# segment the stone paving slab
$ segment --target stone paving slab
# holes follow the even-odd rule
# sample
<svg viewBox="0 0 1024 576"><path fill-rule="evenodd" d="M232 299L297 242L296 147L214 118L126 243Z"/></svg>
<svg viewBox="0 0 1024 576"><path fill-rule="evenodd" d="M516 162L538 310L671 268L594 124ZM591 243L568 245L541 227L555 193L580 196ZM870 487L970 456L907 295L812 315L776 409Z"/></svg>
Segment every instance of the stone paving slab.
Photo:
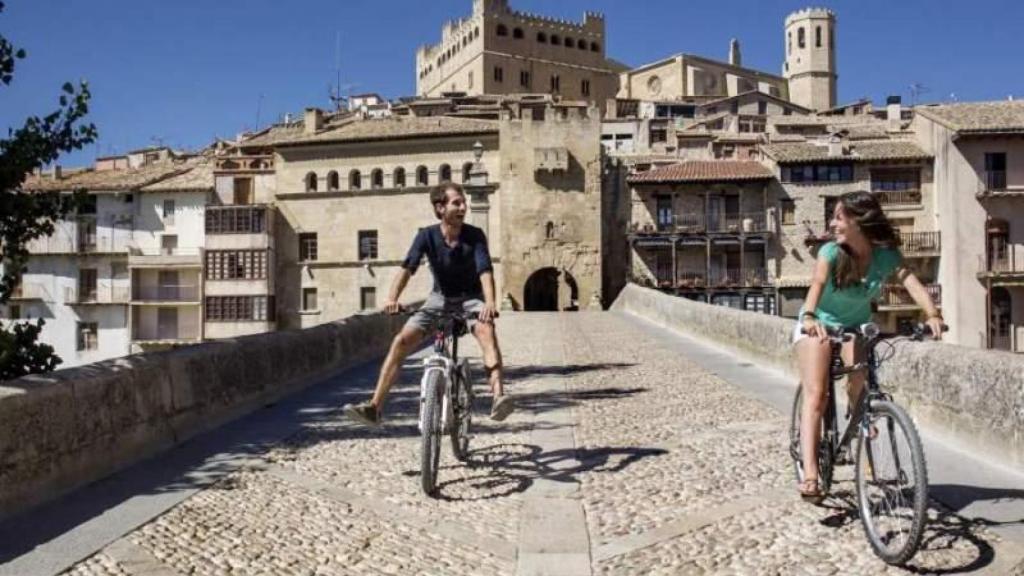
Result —
<svg viewBox="0 0 1024 576"><path fill-rule="evenodd" d="M933 505L924 547L907 569L888 567L873 555L863 535L852 497L852 485L841 469L834 496L819 508L797 499L786 444L787 415L702 368L673 339L660 337L619 315L604 313L504 315L499 326L512 392L518 395L521 409L503 424L486 423L487 398L481 398L469 466L455 461L444 445L437 500L419 493L418 462L419 438L415 427L418 367L408 362L382 431L362 428L333 417L319 419L263 454L257 461L197 494L67 571L74 575L199 574L746 574L888 574L954 572L1024 574L1021 551L986 527Z"/></svg>

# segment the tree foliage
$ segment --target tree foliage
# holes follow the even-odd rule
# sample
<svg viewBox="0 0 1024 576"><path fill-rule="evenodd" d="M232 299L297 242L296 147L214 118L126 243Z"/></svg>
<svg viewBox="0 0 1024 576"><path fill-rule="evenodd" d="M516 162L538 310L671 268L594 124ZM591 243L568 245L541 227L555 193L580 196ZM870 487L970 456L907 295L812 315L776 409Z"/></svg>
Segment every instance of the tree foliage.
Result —
<svg viewBox="0 0 1024 576"><path fill-rule="evenodd" d="M55 222L65 217L81 204L84 193L62 194L55 192L24 191L22 187L27 177L33 170L56 160L60 154L80 149L94 141L97 133L94 125L82 122L88 111L90 92L85 81L77 84L67 83L63 85L56 110L42 117L32 116L26 119L21 127L8 129L6 138L0 140L0 262L2 269L0 280L0 306L7 302L16 288L28 261L27 243L33 239L53 233ZM37 342L44 320L34 322L12 323L0 329L0 381L26 374L52 370L61 362L50 346ZM0 34L0 85L7 86L13 81L16 63L27 55ZM5 5L0 1L0 13Z"/></svg>

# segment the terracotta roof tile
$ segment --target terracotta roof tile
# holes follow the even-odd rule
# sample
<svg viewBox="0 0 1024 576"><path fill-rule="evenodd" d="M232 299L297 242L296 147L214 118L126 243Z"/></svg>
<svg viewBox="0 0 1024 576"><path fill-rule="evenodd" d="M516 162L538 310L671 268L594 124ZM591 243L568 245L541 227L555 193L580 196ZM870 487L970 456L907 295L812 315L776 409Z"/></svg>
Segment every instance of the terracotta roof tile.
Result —
<svg viewBox="0 0 1024 576"><path fill-rule="evenodd" d="M198 191L212 191L215 185L213 172L214 164L212 160L206 159L184 172L145 186L139 189L143 192L175 192Z"/></svg>
<svg viewBox="0 0 1024 576"><path fill-rule="evenodd" d="M888 141L869 141L848 143L849 153L842 156L829 156L828 145L821 145L810 143L782 143L765 145L762 149L770 157L781 163L788 163L814 161L845 160L862 161L866 162L875 161L900 160L925 160L933 157L912 141L892 140Z"/></svg>
<svg viewBox="0 0 1024 576"><path fill-rule="evenodd" d="M77 172L59 180L48 177L33 176L26 180L21 188L31 191L62 191L80 189L91 191L116 191L136 189L187 171L194 163L162 162L131 169L120 169L96 171L92 170Z"/></svg>
<svg viewBox="0 0 1024 576"><path fill-rule="evenodd" d="M961 134L976 133L980 134L987 133L1024 132L1024 101L996 101L952 104L933 106L917 106L915 112L935 121Z"/></svg>
<svg viewBox="0 0 1024 576"><path fill-rule="evenodd" d="M773 178L773 173L760 163L753 161L687 161L654 169L629 176L627 180L631 183L658 183L732 181L764 180Z"/></svg>
<svg viewBox="0 0 1024 576"><path fill-rule="evenodd" d="M496 133L498 129L498 121L457 117L439 116L429 117L393 116L384 118L355 120L335 127L330 127L315 134L306 134L300 127L274 143L278 145L312 144L317 143L382 140L410 138L432 135L455 135Z"/></svg>

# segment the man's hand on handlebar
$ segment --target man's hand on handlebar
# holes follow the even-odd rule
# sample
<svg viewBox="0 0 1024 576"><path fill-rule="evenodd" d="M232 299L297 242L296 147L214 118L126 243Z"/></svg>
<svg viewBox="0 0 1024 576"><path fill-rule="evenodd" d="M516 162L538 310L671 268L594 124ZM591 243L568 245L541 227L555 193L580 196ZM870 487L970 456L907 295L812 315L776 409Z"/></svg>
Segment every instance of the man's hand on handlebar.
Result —
<svg viewBox="0 0 1024 576"><path fill-rule="evenodd" d="M384 304L382 309L385 313L394 315L402 313L404 310L403 306L396 301L392 300L387 300Z"/></svg>
<svg viewBox="0 0 1024 576"><path fill-rule="evenodd" d="M483 323L490 323L499 316L496 306L493 304L485 303L480 312L478 318L479 321Z"/></svg>

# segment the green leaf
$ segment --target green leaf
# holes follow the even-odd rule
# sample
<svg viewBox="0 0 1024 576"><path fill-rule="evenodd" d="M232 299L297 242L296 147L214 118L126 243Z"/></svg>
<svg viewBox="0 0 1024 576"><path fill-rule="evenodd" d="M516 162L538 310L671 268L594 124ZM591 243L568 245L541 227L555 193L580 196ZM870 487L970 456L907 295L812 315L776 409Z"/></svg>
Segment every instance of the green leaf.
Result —
<svg viewBox="0 0 1024 576"><path fill-rule="evenodd" d="M74 89L73 85L69 82L65 82L62 87L63 91L69 94L73 94L74 93Z"/></svg>
<svg viewBox="0 0 1024 576"><path fill-rule="evenodd" d="M24 49L20 49L16 52L15 57L21 59L22 59L26 57L26 52Z"/></svg>

